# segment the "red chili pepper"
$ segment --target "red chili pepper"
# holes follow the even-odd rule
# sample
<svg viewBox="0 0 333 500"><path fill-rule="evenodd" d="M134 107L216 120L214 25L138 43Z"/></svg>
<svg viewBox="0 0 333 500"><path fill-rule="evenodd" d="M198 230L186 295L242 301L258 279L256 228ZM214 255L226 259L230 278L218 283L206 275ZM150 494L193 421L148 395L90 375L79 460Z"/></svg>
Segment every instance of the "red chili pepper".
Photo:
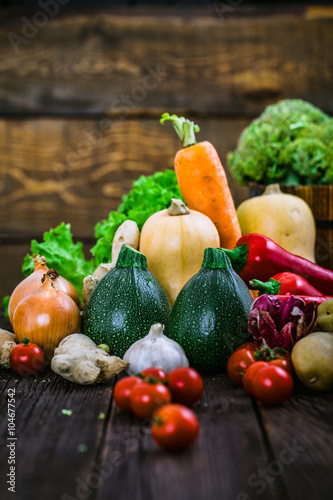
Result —
<svg viewBox="0 0 333 500"><path fill-rule="evenodd" d="M237 245L233 250L223 249L230 259L234 269L245 282L248 286L250 280L255 279L266 281L272 276L281 272L292 272L304 277L312 285L326 294L333 294L333 271L324 268L306 259L288 252L269 238L259 234L254 233L244 235L238 240Z"/></svg>
<svg viewBox="0 0 333 500"><path fill-rule="evenodd" d="M274 275L265 283L259 280L250 280L249 284L253 289L257 290L262 294L282 295L287 294L293 294L315 296L324 296L324 294L315 288L304 278L294 273L287 272L283 272Z"/></svg>

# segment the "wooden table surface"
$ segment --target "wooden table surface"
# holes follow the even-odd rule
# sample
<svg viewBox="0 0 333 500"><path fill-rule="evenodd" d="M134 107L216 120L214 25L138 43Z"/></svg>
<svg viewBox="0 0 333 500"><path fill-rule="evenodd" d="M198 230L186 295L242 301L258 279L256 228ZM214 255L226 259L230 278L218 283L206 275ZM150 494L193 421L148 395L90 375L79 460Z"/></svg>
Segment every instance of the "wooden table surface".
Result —
<svg viewBox="0 0 333 500"><path fill-rule="evenodd" d="M177 455L166 453L157 447L150 436L148 420L143 421L121 411L114 405L112 397L113 382L92 386L79 386L66 381L47 368L41 374L23 379L10 370L0 370L1 412L1 424L0 443L1 499L13 498L17 500L203 500L327 500L333 498L333 393L313 393L297 385L292 397L282 405L268 408L251 399L242 388L234 386L225 374L204 377L205 389L200 401L194 408L201 425L200 438L191 448ZM9 435L8 404L11 397L15 400L15 440ZM15 458L15 495L8 490L9 458ZM0 327L9 327L1 317ZM72 410L70 416L61 410Z"/></svg>

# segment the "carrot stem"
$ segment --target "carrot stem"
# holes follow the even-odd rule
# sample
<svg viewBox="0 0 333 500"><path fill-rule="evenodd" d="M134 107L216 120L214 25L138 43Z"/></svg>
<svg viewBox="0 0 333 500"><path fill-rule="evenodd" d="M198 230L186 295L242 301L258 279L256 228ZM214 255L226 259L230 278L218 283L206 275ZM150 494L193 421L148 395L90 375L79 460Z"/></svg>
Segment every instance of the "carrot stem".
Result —
<svg viewBox="0 0 333 500"><path fill-rule="evenodd" d="M179 117L175 114L171 115L168 113L163 113L159 122L163 125L166 121L170 120L171 121L178 136L182 142L184 148L196 144L195 132L199 132L200 130L199 126L193 122L183 117Z"/></svg>

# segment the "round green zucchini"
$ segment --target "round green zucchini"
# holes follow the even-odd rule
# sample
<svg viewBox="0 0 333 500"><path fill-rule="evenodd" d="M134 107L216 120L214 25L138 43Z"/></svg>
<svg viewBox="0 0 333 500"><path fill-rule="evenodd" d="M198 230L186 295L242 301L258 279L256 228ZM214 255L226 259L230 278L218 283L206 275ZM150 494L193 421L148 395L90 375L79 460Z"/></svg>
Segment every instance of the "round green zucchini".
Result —
<svg viewBox="0 0 333 500"><path fill-rule="evenodd" d="M239 345L246 341L253 340L247 328L248 317L253 301L252 295L244 282L233 270L229 258L222 249L206 248L201 269L184 286L177 297L171 313L168 332L168 336L179 343L185 351L191 366L203 373L215 373L225 371L227 362L230 356Z"/></svg>
<svg viewBox="0 0 333 500"><path fill-rule="evenodd" d="M119 254L116 265L107 275L103 277L93 290L82 317L82 332L89 337L97 344L107 344L112 354L121 357L134 342L147 335L152 324L161 323L165 326L165 332L167 330L171 307L167 294L157 279L148 271L146 258L143 254L127 245L123 245Z"/></svg>

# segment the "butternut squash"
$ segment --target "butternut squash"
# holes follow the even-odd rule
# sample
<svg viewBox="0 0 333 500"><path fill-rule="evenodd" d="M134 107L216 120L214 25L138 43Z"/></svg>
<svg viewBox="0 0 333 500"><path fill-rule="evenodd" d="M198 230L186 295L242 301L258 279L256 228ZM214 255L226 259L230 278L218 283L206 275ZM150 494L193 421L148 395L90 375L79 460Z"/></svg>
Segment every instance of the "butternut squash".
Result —
<svg viewBox="0 0 333 500"><path fill-rule="evenodd" d="M180 200L172 199L171 207L155 213L146 221L141 231L140 244L140 252L146 256L149 271L155 276L162 285L166 292L172 305L180 291L187 281L199 271L202 263L205 248L209 247L218 248L220 243L218 232L213 222L206 215L190 209Z"/></svg>
<svg viewBox="0 0 333 500"><path fill-rule="evenodd" d="M243 235L250 233L258 233L270 238L276 243L291 253L298 255L315 263L315 252L316 229L314 217L310 207L304 200L297 196L283 193L278 184L272 184L267 186L263 194L246 200L239 205L237 209L237 214L241 229Z"/></svg>

